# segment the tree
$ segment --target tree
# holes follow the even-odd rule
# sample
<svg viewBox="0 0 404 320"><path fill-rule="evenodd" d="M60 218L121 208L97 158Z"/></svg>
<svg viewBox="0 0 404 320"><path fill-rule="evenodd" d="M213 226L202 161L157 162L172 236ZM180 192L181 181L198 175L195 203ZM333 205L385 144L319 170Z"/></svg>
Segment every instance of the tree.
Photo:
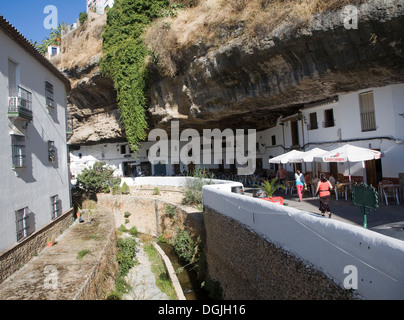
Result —
<svg viewBox="0 0 404 320"><path fill-rule="evenodd" d="M63 23L59 25L56 29L52 29L52 31L50 34L50 42L52 45L56 45L60 46L61 44L62 32L66 27L66 25L63 21Z"/></svg>
<svg viewBox="0 0 404 320"><path fill-rule="evenodd" d="M113 176L115 170L106 164L106 162L97 162L93 164L92 168L86 168L78 175L77 180L76 186L82 191L86 193L91 193L108 192L111 186L120 184L121 179Z"/></svg>
<svg viewBox="0 0 404 320"><path fill-rule="evenodd" d="M81 12L79 15L79 21L80 25L83 25L88 19L88 14L85 12Z"/></svg>

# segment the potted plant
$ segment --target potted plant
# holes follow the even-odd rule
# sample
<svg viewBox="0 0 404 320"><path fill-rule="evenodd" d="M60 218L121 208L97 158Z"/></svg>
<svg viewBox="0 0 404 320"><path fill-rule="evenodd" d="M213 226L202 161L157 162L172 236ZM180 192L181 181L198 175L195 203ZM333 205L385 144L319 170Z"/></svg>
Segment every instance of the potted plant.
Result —
<svg viewBox="0 0 404 320"><path fill-rule="evenodd" d="M278 180L275 176L271 181L265 180L259 188L264 191L265 195L266 193L267 198L261 198L261 199L270 201L276 203L282 204L283 206L283 197L273 197L273 195L277 189L286 189L285 185L281 184L278 184L277 181Z"/></svg>
<svg viewBox="0 0 404 320"><path fill-rule="evenodd" d="M55 237L51 236L47 238L47 245L48 247L52 247L54 244L55 239L53 238Z"/></svg>

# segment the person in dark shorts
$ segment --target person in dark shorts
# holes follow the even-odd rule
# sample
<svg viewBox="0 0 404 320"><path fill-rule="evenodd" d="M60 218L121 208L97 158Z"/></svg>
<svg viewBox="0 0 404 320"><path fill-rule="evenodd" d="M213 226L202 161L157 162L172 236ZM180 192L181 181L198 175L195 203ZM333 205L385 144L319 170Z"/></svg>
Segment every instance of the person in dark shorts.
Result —
<svg viewBox="0 0 404 320"><path fill-rule="evenodd" d="M316 191L316 195L319 194L320 200L320 205L319 209L324 217L326 212L327 213L329 218L331 218L331 211L329 206L330 198L330 191L331 191L333 187L331 183L327 180L325 175L323 172L320 176L320 180L317 185Z"/></svg>

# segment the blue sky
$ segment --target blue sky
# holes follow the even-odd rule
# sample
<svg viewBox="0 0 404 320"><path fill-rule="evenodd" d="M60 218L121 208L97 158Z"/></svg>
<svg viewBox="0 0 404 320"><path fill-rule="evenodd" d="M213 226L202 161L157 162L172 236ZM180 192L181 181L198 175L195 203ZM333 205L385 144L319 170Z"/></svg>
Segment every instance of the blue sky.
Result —
<svg viewBox="0 0 404 320"><path fill-rule="evenodd" d="M57 20L59 25L63 22L70 24L74 23L78 18L80 12L86 12L86 0L16 0L12 1L6 0L0 0L0 14L7 20L24 36L29 40L37 41L39 45L42 41L42 40L49 36L51 30L47 30L44 25L44 22L51 12L44 13L45 6L52 5L57 8Z"/></svg>

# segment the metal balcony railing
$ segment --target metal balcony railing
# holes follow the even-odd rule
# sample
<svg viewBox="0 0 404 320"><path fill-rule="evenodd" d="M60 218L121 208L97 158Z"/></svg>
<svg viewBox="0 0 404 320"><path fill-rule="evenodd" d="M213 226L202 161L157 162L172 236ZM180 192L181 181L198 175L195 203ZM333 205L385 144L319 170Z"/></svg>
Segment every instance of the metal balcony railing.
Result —
<svg viewBox="0 0 404 320"><path fill-rule="evenodd" d="M73 134L73 117L69 116L68 115L67 122L66 133L69 137L70 136Z"/></svg>
<svg viewBox="0 0 404 320"><path fill-rule="evenodd" d="M32 108L32 93L26 90L21 87L17 87L10 91L14 92L16 93L9 96L8 116L11 118L19 118L25 120L31 121L33 117Z"/></svg>
<svg viewBox="0 0 404 320"><path fill-rule="evenodd" d="M316 122L311 122L313 123L309 123L307 126L308 131L309 130L313 130L318 129L318 123Z"/></svg>

